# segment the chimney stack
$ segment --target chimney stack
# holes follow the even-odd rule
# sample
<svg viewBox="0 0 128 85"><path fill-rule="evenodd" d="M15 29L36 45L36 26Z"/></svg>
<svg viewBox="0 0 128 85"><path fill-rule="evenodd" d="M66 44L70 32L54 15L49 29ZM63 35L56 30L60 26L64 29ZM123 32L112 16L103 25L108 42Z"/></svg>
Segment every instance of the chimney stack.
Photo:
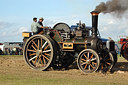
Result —
<svg viewBox="0 0 128 85"><path fill-rule="evenodd" d="M92 16L92 37L95 38L97 37L97 35L98 27L97 29L98 23L98 16L100 12L96 11L93 11L91 12Z"/></svg>

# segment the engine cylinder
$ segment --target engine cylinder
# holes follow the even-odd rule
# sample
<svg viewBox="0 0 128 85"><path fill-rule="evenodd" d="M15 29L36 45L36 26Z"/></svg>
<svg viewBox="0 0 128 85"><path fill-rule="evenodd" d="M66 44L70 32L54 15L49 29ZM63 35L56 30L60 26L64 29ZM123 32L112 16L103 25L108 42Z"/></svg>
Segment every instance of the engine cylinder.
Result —
<svg viewBox="0 0 128 85"><path fill-rule="evenodd" d="M87 41L88 45L87 43L87 48L92 49L97 51L101 51L102 49L102 40L98 38L88 38Z"/></svg>

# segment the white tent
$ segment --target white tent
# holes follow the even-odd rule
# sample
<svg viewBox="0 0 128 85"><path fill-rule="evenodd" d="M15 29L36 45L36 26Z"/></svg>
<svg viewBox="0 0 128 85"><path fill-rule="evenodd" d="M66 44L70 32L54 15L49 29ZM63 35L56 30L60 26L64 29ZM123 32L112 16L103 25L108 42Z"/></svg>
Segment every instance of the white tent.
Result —
<svg viewBox="0 0 128 85"><path fill-rule="evenodd" d="M1 50L3 51L4 49L4 45L0 45Z"/></svg>

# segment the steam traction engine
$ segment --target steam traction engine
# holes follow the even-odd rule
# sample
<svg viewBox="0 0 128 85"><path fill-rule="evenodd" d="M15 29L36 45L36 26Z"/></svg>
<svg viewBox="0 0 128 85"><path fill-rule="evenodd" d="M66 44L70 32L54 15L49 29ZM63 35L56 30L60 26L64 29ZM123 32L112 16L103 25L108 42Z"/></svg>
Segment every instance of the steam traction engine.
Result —
<svg viewBox="0 0 128 85"><path fill-rule="evenodd" d="M54 67L52 68L59 66L65 68L66 68L70 65L76 60L77 61L77 65L80 70L85 73L89 73L94 72L100 70L107 71L109 70L110 71L117 60L117 56L115 50L115 43L113 40L103 39L99 36L97 27L98 21L98 16L99 12L93 11L92 13L91 11L92 17L92 27L90 28L85 26L85 24L81 24L81 22L80 22L76 25L74 25L70 27L67 24L63 23L59 23L54 26L53 29L47 29L40 33L36 35L33 35L29 32L23 32L22 34L24 37L25 46L24 47L24 56L27 63L31 68L36 69L42 70L46 70L50 67Z"/></svg>
<svg viewBox="0 0 128 85"><path fill-rule="evenodd" d="M128 62L128 38L121 38L119 43L122 45L121 48L121 54Z"/></svg>

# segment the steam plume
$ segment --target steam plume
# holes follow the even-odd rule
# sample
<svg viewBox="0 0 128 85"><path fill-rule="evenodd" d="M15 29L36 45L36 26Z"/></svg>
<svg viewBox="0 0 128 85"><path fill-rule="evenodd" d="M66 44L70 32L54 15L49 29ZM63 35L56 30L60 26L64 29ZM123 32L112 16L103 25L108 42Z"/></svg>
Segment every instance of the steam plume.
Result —
<svg viewBox="0 0 128 85"><path fill-rule="evenodd" d="M128 12L128 0L109 0L106 2L101 2L97 7L96 5L95 11L103 12L104 13L113 13L119 16L120 16L126 12L127 10Z"/></svg>

